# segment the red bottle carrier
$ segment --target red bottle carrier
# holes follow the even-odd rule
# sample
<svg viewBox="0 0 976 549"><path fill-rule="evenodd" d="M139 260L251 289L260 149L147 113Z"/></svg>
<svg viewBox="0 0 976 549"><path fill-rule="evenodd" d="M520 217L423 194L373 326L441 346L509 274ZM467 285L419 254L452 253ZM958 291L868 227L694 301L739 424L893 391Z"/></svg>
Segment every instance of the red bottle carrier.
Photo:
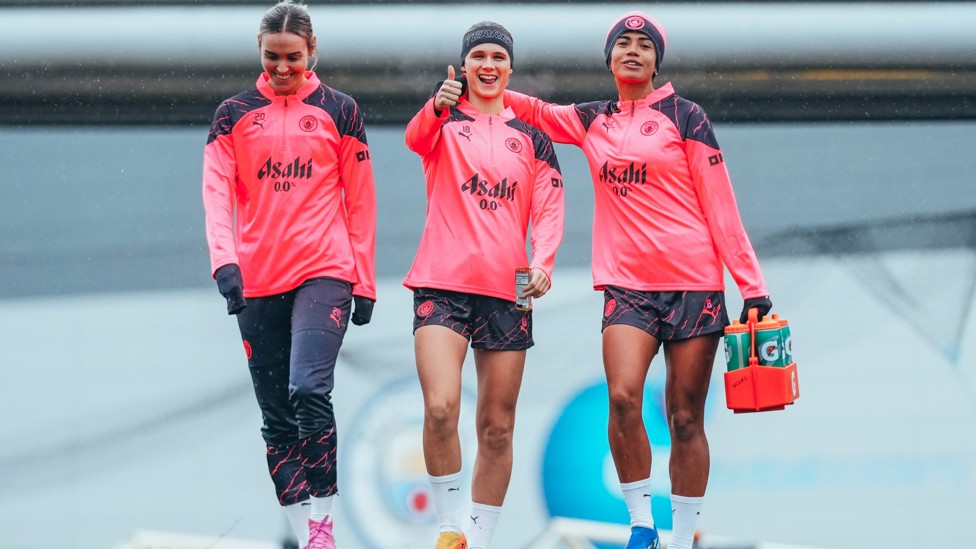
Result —
<svg viewBox="0 0 976 549"><path fill-rule="evenodd" d="M799 396L796 362L791 362L785 366L761 366L756 351L756 325L758 321L758 309L750 309L748 323L750 338L749 364L745 367L726 372L724 376L727 407L737 413L782 410L793 403ZM784 325L785 320L777 319Z"/></svg>

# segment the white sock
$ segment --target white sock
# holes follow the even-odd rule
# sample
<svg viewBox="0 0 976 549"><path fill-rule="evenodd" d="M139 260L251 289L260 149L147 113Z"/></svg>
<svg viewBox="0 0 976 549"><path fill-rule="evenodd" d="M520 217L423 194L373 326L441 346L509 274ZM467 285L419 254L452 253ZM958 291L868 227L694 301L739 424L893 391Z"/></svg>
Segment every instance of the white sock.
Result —
<svg viewBox="0 0 976 549"><path fill-rule="evenodd" d="M673 524L670 543L668 545L668 549L692 549L693 539L700 515L703 497L688 497L671 494L671 503L673 514Z"/></svg>
<svg viewBox="0 0 976 549"><path fill-rule="evenodd" d="M311 505L309 501L305 500L300 502L284 506L283 507L296 538L298 542L299 547L304 547L307 545L309 536L309 527L308 523Z"/></svg>
<svg viewBox="0 0 976 549"><path fill-rule="evenodd" d="M472 502L470 518L466 532L466 537L468 541L468 549L488 549L497 521L503 508Z"/></svg>
<svg viewBox="0 0 976 549"><path fill-rule="evenodd" d="M431 487L431 493L441 532L461 532L459 517L462 503L460 484L461 475L460 471L453 474L438 477L428 476Z"/></svg>
<svg viewBox="0 0 976 549"><path fill-rule="evenodd" d="M654 522L652 514L651 497L651 484L650 477L644 480L628 483L622 483L620 484L630 517L630 523L631 527L638 526L649 528L654 528Z"/></svg>
<svg viewBox="0 0 976 549"><path fill-rule="evenodd" d="M321 522L327 518L331 521L332 509L333 503L336 496L321 497L310 496L311 507L309 518L316 522Z"/></svg>

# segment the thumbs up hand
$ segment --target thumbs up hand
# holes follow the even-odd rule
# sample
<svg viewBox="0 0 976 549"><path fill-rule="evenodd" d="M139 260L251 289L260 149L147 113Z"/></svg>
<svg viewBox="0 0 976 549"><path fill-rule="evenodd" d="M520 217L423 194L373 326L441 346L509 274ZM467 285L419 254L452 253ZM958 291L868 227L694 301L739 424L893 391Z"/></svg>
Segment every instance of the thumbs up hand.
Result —
<svg viewBox="0 0 976 549"><path fill-rule="evenodd" d="M464 92L463 83L455 79L455 71L453 65L447 66L447 79L444 80L434 97L433 107L438 111L448 108L456 104Z"/></svg>

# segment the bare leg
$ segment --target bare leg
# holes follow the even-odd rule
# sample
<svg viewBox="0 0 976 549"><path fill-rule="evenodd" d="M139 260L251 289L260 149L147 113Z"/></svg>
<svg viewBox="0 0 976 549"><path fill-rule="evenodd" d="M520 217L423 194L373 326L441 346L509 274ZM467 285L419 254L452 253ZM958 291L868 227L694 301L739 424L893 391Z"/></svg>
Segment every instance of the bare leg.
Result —
<svg viewBox="0 0 976 549"><path fill-rule="evenodd" d="M455 473L461 470L461 453L458 432L461 386L461 371L467 348L467 339L448 328L440 326L424 326L415 331L415 352L418 374L424 398L423 450L428 473L432 476L441 476Z"/></svg>
<svg viewBox="0 0 976 549"><path fill-rule="evenodd" d="M704 430L704 408L720 334L712 334L679 341L666 343L664 349L667 366L667 375L665 397L671 440L670 474L673 493L683 496L700 497L704 495L709 474L710 462L708 442Z"/></svg>
<svg viewBox="0 0 976 549"><path fill-rule="evenodd" d="M472 498L474 502L500 507L503 503L511 477L513 458L513 436L516 407L523 374L526 351L494 351L475 349L474 354L478 378L478 393L476 419L478 442L478 452L474 467L472 486Z"/></svg>
<svg viewBox="0 0 976 549"><path fill-rule="evenodd" d="M651 462L651 450L642 415L642 405L644 385L650 364L660 345L658 340L644 331L630 325L612 325L603 330L603 358L609 391L610 409L608 435L610 447L620 483L628 483L646 479L650 476Z"/></svg>

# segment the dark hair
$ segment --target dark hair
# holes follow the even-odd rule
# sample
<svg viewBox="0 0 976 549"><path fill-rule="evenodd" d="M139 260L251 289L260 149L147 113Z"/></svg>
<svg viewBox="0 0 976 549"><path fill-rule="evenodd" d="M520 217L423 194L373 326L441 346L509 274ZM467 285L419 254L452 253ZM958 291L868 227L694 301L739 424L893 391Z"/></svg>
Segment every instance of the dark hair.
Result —
<svg viewBox="0 0 976 549"><path fill-rule="evenodd" d="M259 30L259 35L274 34L285 32L291 33L303 38L309 49L311 54L315 55L315 64L317 64L318 57L313 40L314 36L311 19L307 11L307 6L290 0L282 0L266 12L262 18ZM310 70L315 69L313 64Z"/></svg>

